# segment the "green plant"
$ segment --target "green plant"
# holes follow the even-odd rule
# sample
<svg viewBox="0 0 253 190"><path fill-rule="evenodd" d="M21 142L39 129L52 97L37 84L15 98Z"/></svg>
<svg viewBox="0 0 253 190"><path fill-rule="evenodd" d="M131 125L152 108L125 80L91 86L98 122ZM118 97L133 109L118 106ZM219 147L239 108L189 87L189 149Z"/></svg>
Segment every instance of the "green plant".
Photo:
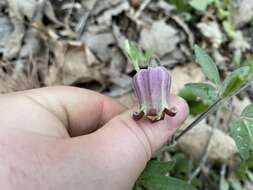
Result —
<svg viewBox="0 0 253 190"><path fill-rule="evenodd" d="M228 74L225 78L223 82L221 82L218 70L215 64L205 51L196 45L195 50L196 59L206 76L210 80L211 84L199 83L192 84L187 84L186 87L189 91L200 99L204 102L209 105L209 108L203 113L189 126L185 130L174 138L178 140L184 134L193 127L210 113L216 109L222 104L243 90L247 87L251 85L252 81L252 73L250 65L243 66ZM241 156L244 160L248 159L250 154L251 148L253 145L253 105L248 105L241 114L241 115L234 118L231 124L230 133L232 137L235 141Z"/></svg>
<svg viewBox="0 0 253 190"><path fill-rule="evenodd" d="M187 11L189 7L188 2L188 0L166 0L167 2L172 4L175 5L176 9L180 12L181 11Z"/></svg>
<svg viewBox="0 0 253 190"><path fill-rule="evenodd" d="M201 11L205 11L209 5L215 2L217 0L191 0L190 2L189 0L189 5L193 7L195 9Z"/></svg>
<svg viewBox="0 0 253 190"><path fill-rule="evenodd" d="M164 162L153 160L149 162L144 171L137 181L134 190L144 189L147 190L196 190L195 188L186 182L182 180L175 178L174 178L169 175L171 171L172 171L175 164L175 162Z"/></svg>
<svg viewBox="0 0 253 190"><path fill-rule="evenodd" d="M251 85L252 81L252 70L251 64L240 67L227 75L222 82L217 66L212 59L203 49L196 45L194 48L197 63L201 66L203 72L210 82L206 83L194 83L186 84L184 90L184 95L196 97L205 105L205 111L198 116L191 124L182 131L175 135L172 141L172 145L176 143L182 136L194 127L211 113L218 109L220 106L243 90ZM174 162L162 162L157 160L150 162L136 183L135 190L147 189L150 190L171 190L175 189L190 190L195 188L183 181L170 176L170 172L173 171ZM253 143L253 105L248 105L240 115L233 118L230 129L230 133L237 146L242 159L247 160L250 156ZM132 62L138 62L143 56L143 52L139 52L137 47L132 43L126 42L126 48ZM224 179L221 185L225 189L228 182ZM247 174L251 180L253 175L251 172L247 171ZM231 183L232 187L237 187L238 183ZM149 54L147 61L151 61L151 57Z"/></svg>

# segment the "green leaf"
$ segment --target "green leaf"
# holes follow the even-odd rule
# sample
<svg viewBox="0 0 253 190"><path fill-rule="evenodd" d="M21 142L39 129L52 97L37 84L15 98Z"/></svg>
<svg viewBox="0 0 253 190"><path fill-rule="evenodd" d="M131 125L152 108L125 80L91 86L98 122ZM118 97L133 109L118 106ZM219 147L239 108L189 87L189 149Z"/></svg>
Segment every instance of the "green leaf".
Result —
<svg viewBox="0 0 253 190"><path fill-rule="evenodd" d="M177 11L181 11L184 12L188 10L189 9L188 0L165 0L171 4L175 5L177 10Z"/></svg>
<svg viewBox="0 0 253 190"><path fill-rule="evenodd" d="M221 84L219 73L217 68L215 64L211 58L203 49L196 45L195 46L195 53L197 62L199 63L202 68L202 69L204 73L210 81L211 80L214 84L219 85Z"/></svg>
<svg viewBox="0 0 253 190"><path fill-rule="evenodd" d="M176 174L175 175L180 173L187 174L187 172L189 172L190 167L191 163L191 159L190 161L189 159L185 154L181 153L178 153L174 155L173 158L174 163L175 163L171 172L172 174Z"/></svg>
<svg viewBox="0 0 253 190"><path fill-rule="evenodd" d="M144 171L137 181L137 185L144 187L148 190L175 190L173 189L182 190L195 190L195 188L183 181L178 179L173 178L168 176L169 173L172 169L174 165L174 161L168 162L154 161L150 161L147 165Z"/></svg>
<svg viewBox="0 0 253 190"><path fill-rule="evenodd" d="M238 34L236 30L234 28L231 22L227 21L223 21L223 23L222 21L223 27L228 36L233 39L236 38L236 37Z"/></svg>
<svg viewBox="0 0 253 190"><path fill-rule="evenodd" d="M214 0L193 0L188 3L195 9L201 11L205 11L207 9L208 5L209 5L214 2L216 1Z"/></svg>
<svg viewBox="0 0 253 190"><path fill-rule="evenodd" d="M133 188L133 190L143 190L143 188L142 188L137 184L135 184Z"/></svg>
<svg viewBox="0 0 253 190"><path fill-rule="evenodd" d="M125 42L125 48L129 56L134 67L136 71L139 71L140 70L138 60L139 62L139 52L137 47L133 42L129 42L127 39Z"/></svg>
<svg viewBox="0 0 253 190"><path fill-rule="evenodd" d="M150 160L152 161L149 161L147 165L140 178L145 178L155 176L163 176L167 175L172 168L173 168L174 164L174 162L173 161L169 162L163 162L154 160Z"/></svg>
<svg viewBox="0 0 253 190"><path fill-rule="evenodd" d="M242 110L241 116L245 118L246 119L253 120L253 104L248 105L243 111Z"/></svg>
<svg viewBox="0 0 253 190"><path fill-rule="evenodd" d="M229 184L227 180L223 178L221 181L220 186L220 190L229 190Z"/></svg>
<svg viewBox="0 0 253 190"><path fill-rule="evenodd" d="M218 11L218 17L221 21L222 20L230 16L231 15L231 11L221 8L219 8Z"/></svg>
<svg viewBox="0 0 253 190"><path fill-rule="evenodd" d="M196 188L195 188L186 182L175 178L169 177L163 176L165 177L163 177L154 176L149 178L144 180L142 180L142 186L143 186L148 190L196 190Z"/></svg>
<svg viewBox="0 0 253 190"><path fill-rule="evenodd" d="M243 65L248 66L249 66L251 70L251 75L253 72L253 55L250 55L243 63Z"/></svg>
<svg viewBox="0 0 253 190"><path fill-rule="evenodd" d="M242 186L241 182L237 179L231 179L230 182L233 189L234 190L245 190Z"/></svg>
<svg viewBox="0 0 253 190"><path fill-rule="evenodd" d="M250 151L253 143L252 142L252 129L249 129L253 127L251 126L249 126L244 120L239 117L235 119L234 119L231 124L230 133L233 139L234 139L240 154L243 159L246 160L248 159L250 155Z"/></svg>
<svg viewBox="0 0 253 190"><path fill-rule="evenodd" d="M251 140L251 144L253 145L253 104L251 104L247 106L242 112L240 118L241 116L241 118L244 122L247 127L248 131L248 134Z"/></svg>
<svg viewBox="0 0 253 190"><path fill-rule="evenodd" d="M219 93L221 97L225 97L227 96L239 88L245 82L248 77L250 73L250 68L248 66L244 66L237 69L228 75L225 79L220 89L220 93Z"/></svg>
<svg viewBox="0 0 253 190"><path fill-rule="evenodd" d="M245 161L240 163L240 167L238 168L236 173L240 180L244 181L245 180L247 176L246 175L247 170L252 170L253 168L253 159L249 159ZM250 158L253 158L253 153L251 152Z"/></svg>
<svg viewBox="0 0 253 190"><path fill-rule="evenodd" d="M246 171L248 177L253 184L253 172L252 172L249 170Z"/></svg>
<svg viewBox="0 0 253 190"><path fill-rule="evenodd" d="M236 144L240 154L243 159L246 160L250 157L250 153L252 149L253 143L253 104L249 105L242 111L241 115L232 122L232 125L230 131L231 135L235 141Z"/></svg>
<svg viewBox="0 0 253 190"><path fill-rule="evenodd" d="M125 42L125 49L133 65L135 70L138 71L140 70L140 64L142 67L144 62L144 66L149 66L150 61L153 55L153 50L151 49L147 49L144 54L140 49L139 51L138 46L137 44L133 42L129 42L127 39Z"/></svg>
<svg viewBox="0 0 253 190"><path fill-rule="evenodd" d="M150 48L146 50L144 55L145 59L145 63L149 63L153 55L153 50L154 49Z"/></svg>
<svg viewBox="0 0 253 190"><path fill-rule="evenodd" d="M242 55L242 53L239 49L238 51L235 51L233 55L232 62L237 68L241 65Z"/></svg>
<svg viewBox="0 0 253 190"><path fill-rule="evenodd" d="M205 103L196 96L189 91L191 90L188 90L185 86L184 88L180 90L179 96L186 100L189 106L190 110L190 114L194 115L204 112L209 106L209 105Z"/></svg>
<svg viewBox="0 0 253 190"><path fill-rule="evenodd" d="M189 83L184 86L191 92L191 93L198 97L205 103L209 105L213 103L217 98L217 94L218 95L215 89L212 85L204 83Z"/></svg>

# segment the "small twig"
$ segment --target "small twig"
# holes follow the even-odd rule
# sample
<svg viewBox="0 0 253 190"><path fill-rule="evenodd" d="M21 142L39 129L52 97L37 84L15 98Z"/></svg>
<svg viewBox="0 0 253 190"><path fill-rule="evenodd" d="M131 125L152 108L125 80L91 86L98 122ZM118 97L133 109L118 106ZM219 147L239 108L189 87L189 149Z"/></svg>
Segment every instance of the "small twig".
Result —
<svg viewBox="0 0 253 190"><path fill-rule="evenodd" d="M211 131L207 142L205 146L204 152L200 163L199 165L194 171L190 177L188 182L190 183L193 179L193 178L197 176L203 167L206 163L209 153L209 152L211 145L211 140L214 134L215 129L217 129L219 124L220 124L220 112L221 108L219 108L216 113L214 124Z"/></svg>
<svg viewBox="0 0 253 190"><path fill-rule="evenodd" d="M170 16L171 19L178 24L178 26L182 28L185 33L188 37L188 42L189 44L192 49L194 48L195 41L194 36L187 24L178 16L174 15L167 15Z"/></svg>
<svg viewBox="0 0 253 190"><path fill-rule="evenodd" d="M219 189L222 190L222 185L225 179L226 169L226 164L223 164L221 169L220 176L220 180Z"/></svg>
<svg viewBox="0 0 253 190"><path fill-rule="evenodd" d="M186 133L199 123L211 113L212 113L217 110L217 108L227 101L228 100L239 93L244 90L248 87L252 85L251 83L252 83L253 78L250 78L248 81L237 90L230 95L226 97L222 98L219 99L210 106L206 111L201 114L190 124L178 135L172 138L172 140L171 144L175 145L178 140Z"/></svg>
<svg viewBox="0 0 253 190"><path fill-rule="evenodd" d="M136 12L134 16L135 20L136 19L140 16L143 11L149 4L149 2L150 4L152 0L145 0L141 5L140 7Z"/></svg>
<svg viewBox="0 0 253 190"><path fill-rule="evenodd" d="M78 39L79 41L81 37L85 29L85 28L87 21L91 14L91 12L97 4L98 0L95 0L92 5L90 9L88 10L87 11L87 12L83 14L81 18L75 28L75 32L78 33Z"/></svg>

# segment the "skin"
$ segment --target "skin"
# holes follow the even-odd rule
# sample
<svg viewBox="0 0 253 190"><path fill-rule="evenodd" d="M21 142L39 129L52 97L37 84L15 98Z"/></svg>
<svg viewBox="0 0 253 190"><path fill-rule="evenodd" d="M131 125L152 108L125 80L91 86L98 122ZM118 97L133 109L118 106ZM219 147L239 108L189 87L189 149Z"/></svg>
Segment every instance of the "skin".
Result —
<svg viewBox="0 0 253 190"><path fill-rule="evenodd" d="M130 190L145 167L146 163L159 148L166 143L175 131L182 123L185 119L188 113L188 108L186 103L178 97L174 96L170 97L171 106L177 107L179 113L174 117L165 117L165 120L153 123L143 119L139 121L133 121L132 116L133 110L126 110L126 108L109 98L95 92L71 87L49 87L4 95L0 96L0 124L0 188L7 190L41 190L54 190L58 189L63 190L98 190Z"/></svg>

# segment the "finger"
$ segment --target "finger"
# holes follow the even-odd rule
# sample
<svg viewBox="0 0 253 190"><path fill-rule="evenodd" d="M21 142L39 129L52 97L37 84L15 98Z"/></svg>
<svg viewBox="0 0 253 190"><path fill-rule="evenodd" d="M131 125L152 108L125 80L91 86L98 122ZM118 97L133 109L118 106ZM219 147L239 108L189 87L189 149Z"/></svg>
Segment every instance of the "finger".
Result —
<svg viewBox="0 0 253 190"><path fill-rule="evenodd" d="M164 144L165 144L175 131L183 122L186 118L188 113L188 107L184 100L175 96L170 96L171 106L177 107L179 113L174 117L165 116L165 120L154 123L148 122L150 121L141 120L137 122L133 120L132 116L133 110L128 111L116 117L95 132L87 136L72 139L75 149L78 149L79 155L82 155L86 158L88 154L100 164L98 165L103 165L105 171L101 171L97 174L105 173L111 170L111 175L109 176L107 180L114 184L123 184L127 181L129 186L133 185L148 161L155 152ZM117 176L115 179L110 177L111 176ZM104 159L100 159L102 155ZM124 189L130 189L129 187ZM126 180L126 176L128 176Z"/></svg>
<svg viewBox="0 0 253 190"><path fill-rule="evenodd" d="M89 133L96 130L99 127L103 125L107 122L112 118L120 113L126 109L121 105L110 98L95 92L78 88L70 87L47 87L49 88L44 88L26 91L21 92L8 95L1 98L2 102L8 102L12 96L12 101L13 109L17 109L19 108L28 115L35 114L36 111L40 113L42 118L43 115L41 111L37 111L36 106L48 111L59 119L68 130L71 136L78 136ZM27 102L27 98L34 106L28 106L31 105ZM19 99L22 97L23 101ZM18 106L16 102L19 102ZM44 121L46 122L46 118Z"/></svg>
<svg viewBox="0 0 253 190"><path fill-rule="evenodd" d="M108 123L102 128L95 133L102 135L100 136L106 137L120 141L129 141L137 143L138 142L144 149L148 158L149 158L159 149L166 143L176 130L183 122L186 118L189 112L187 103L182 99L176 96L171 96L170 99L171 103L170 107L175 106L178 110L178 114L174 117L170 117L166 116L164 120L154 123L149 122L151 121L145 120L140 120L136 122L132 119L132 115L133 111L131 110L124 113L116 117Z"/></svg>

